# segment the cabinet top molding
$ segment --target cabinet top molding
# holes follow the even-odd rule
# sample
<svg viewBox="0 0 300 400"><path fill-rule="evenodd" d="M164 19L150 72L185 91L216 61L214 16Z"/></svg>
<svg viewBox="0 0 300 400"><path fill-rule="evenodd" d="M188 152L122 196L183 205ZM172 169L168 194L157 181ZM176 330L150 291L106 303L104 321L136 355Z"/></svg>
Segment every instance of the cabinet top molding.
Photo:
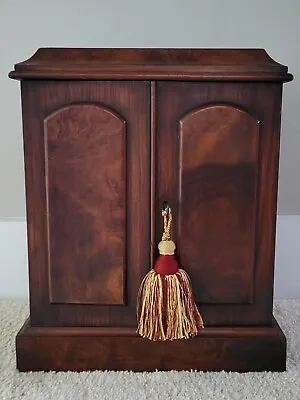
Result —
<svg viewBox="0 0 300 400"><path fill-rule="evenodd" d="M293 75L288 72L288 67L280 64L273 60L264 49L191 49L127 48L40 48L31 58L15 65L15 69L9 73L9 77L13 79L94 80L180 80L203 81L276 81L287 82L293 80Z"/></svg>

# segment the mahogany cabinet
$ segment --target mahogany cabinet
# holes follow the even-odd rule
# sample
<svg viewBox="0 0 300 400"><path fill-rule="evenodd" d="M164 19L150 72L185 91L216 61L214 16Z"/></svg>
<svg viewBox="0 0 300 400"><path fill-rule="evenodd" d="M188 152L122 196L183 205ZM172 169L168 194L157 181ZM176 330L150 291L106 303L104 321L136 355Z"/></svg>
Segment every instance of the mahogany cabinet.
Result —
<svg viewBox="0 0 300 400"><path fill-rule="evenodd" d="M277 190L282 84L293 79L286 66L278 64L260 49L78 49L42 48L32 58L16 65L9 77L21 80L26 186L30 289L30 317L17 336L17 367L21 370L60 370L125 369L137 371L184 369L248 371L285 370L286 348L285 337L272 316ZM136 297L141 280L151 267L161 235L161 204L165 199L172 206L175 222L173 232L179 263L190 275L196 300L205 324L204 330L195 338L170 342L151 342L136 335Z"/></svg>

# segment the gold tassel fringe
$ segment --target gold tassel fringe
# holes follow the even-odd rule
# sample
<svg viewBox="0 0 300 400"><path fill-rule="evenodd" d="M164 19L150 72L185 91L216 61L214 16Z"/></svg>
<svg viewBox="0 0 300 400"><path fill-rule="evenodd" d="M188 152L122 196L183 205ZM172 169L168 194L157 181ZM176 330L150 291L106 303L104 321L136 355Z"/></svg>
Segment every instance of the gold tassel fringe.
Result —
<svg viewBox="0 0 300 400"><path fill-rule="evenodd" d="M201 316L194 301L192 291L190 280L187 274L184 270L180 269L176 274L163 276L152 270L146 275L141 284L138 296L137 312L139 321L137 331L142 337L147 338L154 341L159 340L171 340L188 338L197 334L199 329L203 327L203 321Z"/></svg>

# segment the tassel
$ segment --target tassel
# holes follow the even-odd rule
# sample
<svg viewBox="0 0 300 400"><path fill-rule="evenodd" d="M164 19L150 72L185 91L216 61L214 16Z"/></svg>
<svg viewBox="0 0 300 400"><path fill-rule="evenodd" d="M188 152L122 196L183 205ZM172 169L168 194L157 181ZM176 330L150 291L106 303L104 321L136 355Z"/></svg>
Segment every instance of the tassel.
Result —
<svg viewBox="0 0 300 400"><path fill-rule="evenodd" d="M176 245L171 239L170 233L172 220L172 215L170 207L168 205L162 212L164 219L164 229L162 240L158 246L160 255L156 261L154 267L144 278L142 282L138 293L137 306L138 327L137 332L143 337L154 341L163 340L187 339L198 334L199 330L203 327L203 321L194 300L191 285L189 277L183 269L179 269L177 262L174 256Z"/></svg>

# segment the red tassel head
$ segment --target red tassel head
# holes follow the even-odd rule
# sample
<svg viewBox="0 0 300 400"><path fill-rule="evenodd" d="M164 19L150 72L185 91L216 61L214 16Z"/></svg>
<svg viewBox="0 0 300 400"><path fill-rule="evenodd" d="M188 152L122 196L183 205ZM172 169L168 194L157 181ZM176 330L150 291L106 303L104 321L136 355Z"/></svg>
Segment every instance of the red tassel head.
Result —
<svg viewBox="0 0 300 400"><path fill-rule="evenodd" d="M157 259L155 263L154 268L155 272L159 274L164 276L168 275L175 274L177 273L179 269L178 264L173 255L160 255Z"/></svg>

